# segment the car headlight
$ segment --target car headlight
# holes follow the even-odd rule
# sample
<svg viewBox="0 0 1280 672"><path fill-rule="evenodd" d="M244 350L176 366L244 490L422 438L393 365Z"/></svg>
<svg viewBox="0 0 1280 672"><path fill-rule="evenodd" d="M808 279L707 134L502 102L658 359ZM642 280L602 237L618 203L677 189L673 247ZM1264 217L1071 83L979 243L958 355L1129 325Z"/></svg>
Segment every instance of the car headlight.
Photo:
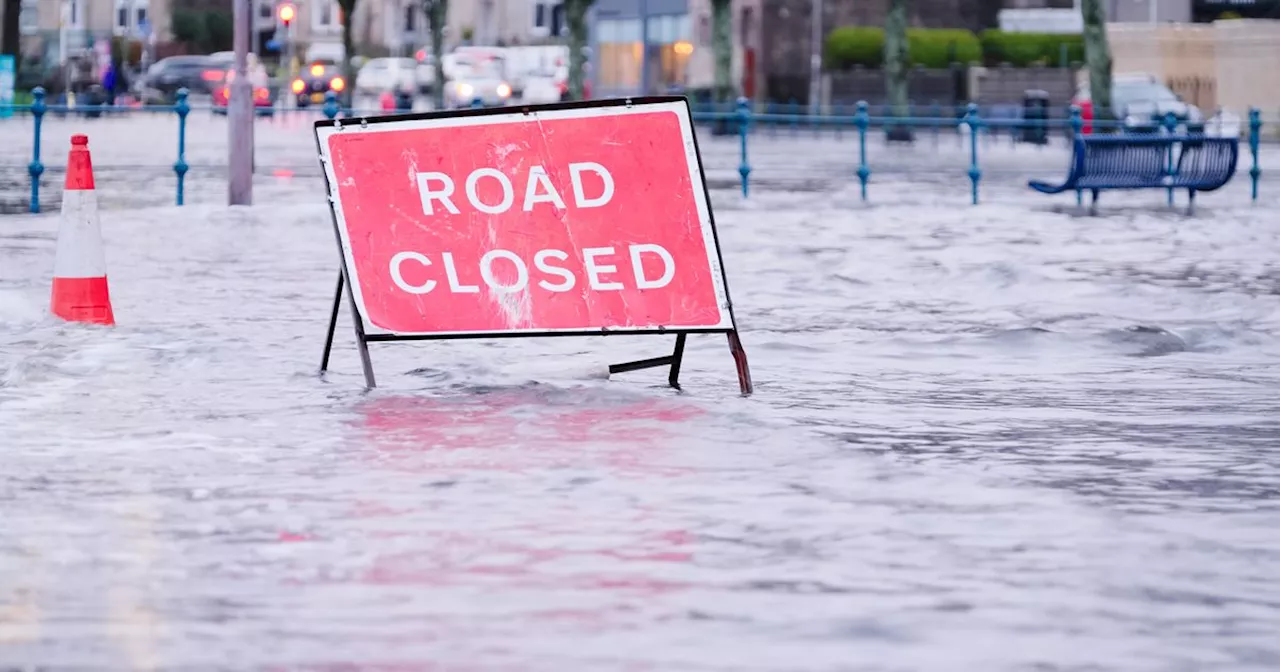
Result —
<svg viewBox="0 0 1280 672"><path fill-rule="evenodd" d="M464 98L471 96L475 89L470 84L463 82L459 82L455 84L455 90L458 96Z"/></svg>
<svg viewBox="0 0 1280 672"><path fill-rule="evenodd" d="M509 97L511 95L512 91L511 87L506 83L502 83L497 86L496 91L499 96L505 98Z"/></svg>

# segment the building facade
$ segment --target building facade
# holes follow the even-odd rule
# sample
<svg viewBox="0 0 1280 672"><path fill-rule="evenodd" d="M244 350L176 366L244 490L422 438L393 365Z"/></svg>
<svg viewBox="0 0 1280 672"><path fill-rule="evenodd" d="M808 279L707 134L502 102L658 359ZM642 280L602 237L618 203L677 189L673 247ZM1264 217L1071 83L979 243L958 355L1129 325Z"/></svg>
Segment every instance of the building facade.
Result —
<svg viewBox="0 0 1280 672"><path fill-rule="evenodd" d="M715 68L713 19L710 0L596 0L589 21L593 65L592 72L593 95L603 97L709 90L713 85ZM734 0L731 7L733 27L732 81L739 92L754 92L758 75L759 20L761 0Z"/></svg>

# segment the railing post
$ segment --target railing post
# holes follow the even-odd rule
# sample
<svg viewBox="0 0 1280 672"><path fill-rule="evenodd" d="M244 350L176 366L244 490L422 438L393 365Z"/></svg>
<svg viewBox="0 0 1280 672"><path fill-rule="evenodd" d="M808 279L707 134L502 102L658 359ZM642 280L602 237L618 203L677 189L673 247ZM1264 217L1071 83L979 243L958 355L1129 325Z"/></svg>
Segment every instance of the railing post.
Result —
<svg viewBox="0 0 1280 672"><path fill-rule="evenodd" d="M1074 144L1075 140L1082 134L1083 126L1082 112L1080 106L1072 104L1069 109L1070 118L1069 123L1071 131L1070 142ZM1083 190L1077 188L1076 193L1078 207L1083 207Z"/></svg>
<svg viewBox="0 0 1280 672"><path fill-rule="evenodd" d="M337 95L334 91L331 90L325 93L325 101L323 107L323 112L328 119L332 120L337 117L340 109L338 104Z"/></svg>
<svg viewBox="0 0 1280 672"><path fill-rule="evenodd" d="M31 106L34 122L33 158L28 167L28 171L31 179L31 198L29 208L30 213L40 213L39 196L39 180L44 170L44 166L40 160L41 138L42 118L46 111L45 97L46 93L43 87L36 86L32 91L33 101Z"/></svg>
<svg viewBox="0 0 1280 672"><path fill-rule="evenodd" d="M1169 136L1175 136L1177 129L1177 119L1173 112L1168 112L1164 115L1163 124L1164 129ZM1174 166L1173 147L1171 143L1168 150L1166 162L1166 175L1171 178L1174 172ZM1167 200L1169 207L1173 207L1174 203L1174 189L1171 187L1167 189Z"/></svg>
<svg viewBox="0 0 1280 672"><path fill-rule="evenodd" d="M981 125L977 103L969 103L964 120L970 128L971 162L968 172L972 185L972 204L977 205L979 201L979 183L982 173L979 167L978 158L978 135Z"/></svg>
<svg viewBox="0 0 1280 672"><path fill-rule="evenodd" d="M854 124L858 127L859 143L859 165L857 173L860 182L861 198L863 202L867 202L867 185L871 172L867 164L866 151L866 134L869 123L868 106L865 101L858 101Z"/></svg>
<svg viewBox="0 0 1280 672"><path fill-rule="evenodd" d="M185 136L187 117L190 107L187 101L189 93L185 87L178 90L174 108L179 120L178 147L177 160L174 165L174 169L177 179L176 204L180 206L184 205L184 179L189 167L185 160Z"/></svg>
<svg viewBox="0 0 1280 672"><path fill-rule="evenodd" d="M1258 185L1261 172L1259 165L1259 154L1260 132L1262 125L1260 111L1257 107L1251 107L1248 113L1249 125L1249 146L1252 158L1252 166L1249 172L1251 179L1251 201L1256 203L1258 196Z"/></svg>
<svg viewBox="0 0 1280 672"><path fill-rule="evenodd" d="M738 171L741 177L742 192L745 199L748 195L749 177L751 170L748 160L748 137L750 121L750 112L748 100L744 97L738 97L737 102L737 115L739 124L740 146L740 164Z"/></svg>

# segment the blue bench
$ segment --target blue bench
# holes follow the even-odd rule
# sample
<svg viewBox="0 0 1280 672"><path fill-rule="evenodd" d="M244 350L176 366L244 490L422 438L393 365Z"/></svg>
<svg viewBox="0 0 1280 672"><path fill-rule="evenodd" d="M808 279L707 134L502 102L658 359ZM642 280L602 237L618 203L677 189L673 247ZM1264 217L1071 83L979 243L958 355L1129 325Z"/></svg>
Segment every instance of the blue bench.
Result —
<svg viewBox="0 0 1280 672"><path fill-rule="evenodd" d="M1077 136L1074 140L1071 167L1064 184L1053 185L1038 181L1029 182L1030 187L1041 193L1052 194L1075 191L1080 202L1086 189L1092 194L1091 207L1096 204L1099 192L1108 189L1169 189L1187 189L1190 200L1189 209L1194 207L1195 192L1215 190L1225 185L1235 173L1238 159L1238 139L1202 136L1142 135Z"/></svg>

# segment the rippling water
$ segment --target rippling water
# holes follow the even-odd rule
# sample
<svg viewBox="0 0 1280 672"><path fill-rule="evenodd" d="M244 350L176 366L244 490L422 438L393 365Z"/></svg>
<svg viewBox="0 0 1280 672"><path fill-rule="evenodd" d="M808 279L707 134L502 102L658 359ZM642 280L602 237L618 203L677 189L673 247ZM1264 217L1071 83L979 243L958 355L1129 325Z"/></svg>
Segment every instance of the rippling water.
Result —
<svg viewBox="0 0 1280 672"><path fill-rule="evenodd" d="M465 669L1273 670L1280 666L1280 394L1280 239L1274 198L1249 208L1238 192L1208 196L1195 218L1164 211L1162 193L1109 196L1099 217L1081 217L1063 200L1006 191L971 209L964 184L879 183L879 206L862 207L853 193L715 195L725 260L758 392L741 399L724 337L691 337L681 394L664 388L658 371L599 377L603 364L664 353L666 340L623 337L373 346L382 387L366 395L345 320L329 376L315 375L336 268L332 231L317 182L275 188L268 207L107 210L103 216L117 329L58 324L45 315L57 218L0 217L0 664L113 667L461 667Z"/></svg>

